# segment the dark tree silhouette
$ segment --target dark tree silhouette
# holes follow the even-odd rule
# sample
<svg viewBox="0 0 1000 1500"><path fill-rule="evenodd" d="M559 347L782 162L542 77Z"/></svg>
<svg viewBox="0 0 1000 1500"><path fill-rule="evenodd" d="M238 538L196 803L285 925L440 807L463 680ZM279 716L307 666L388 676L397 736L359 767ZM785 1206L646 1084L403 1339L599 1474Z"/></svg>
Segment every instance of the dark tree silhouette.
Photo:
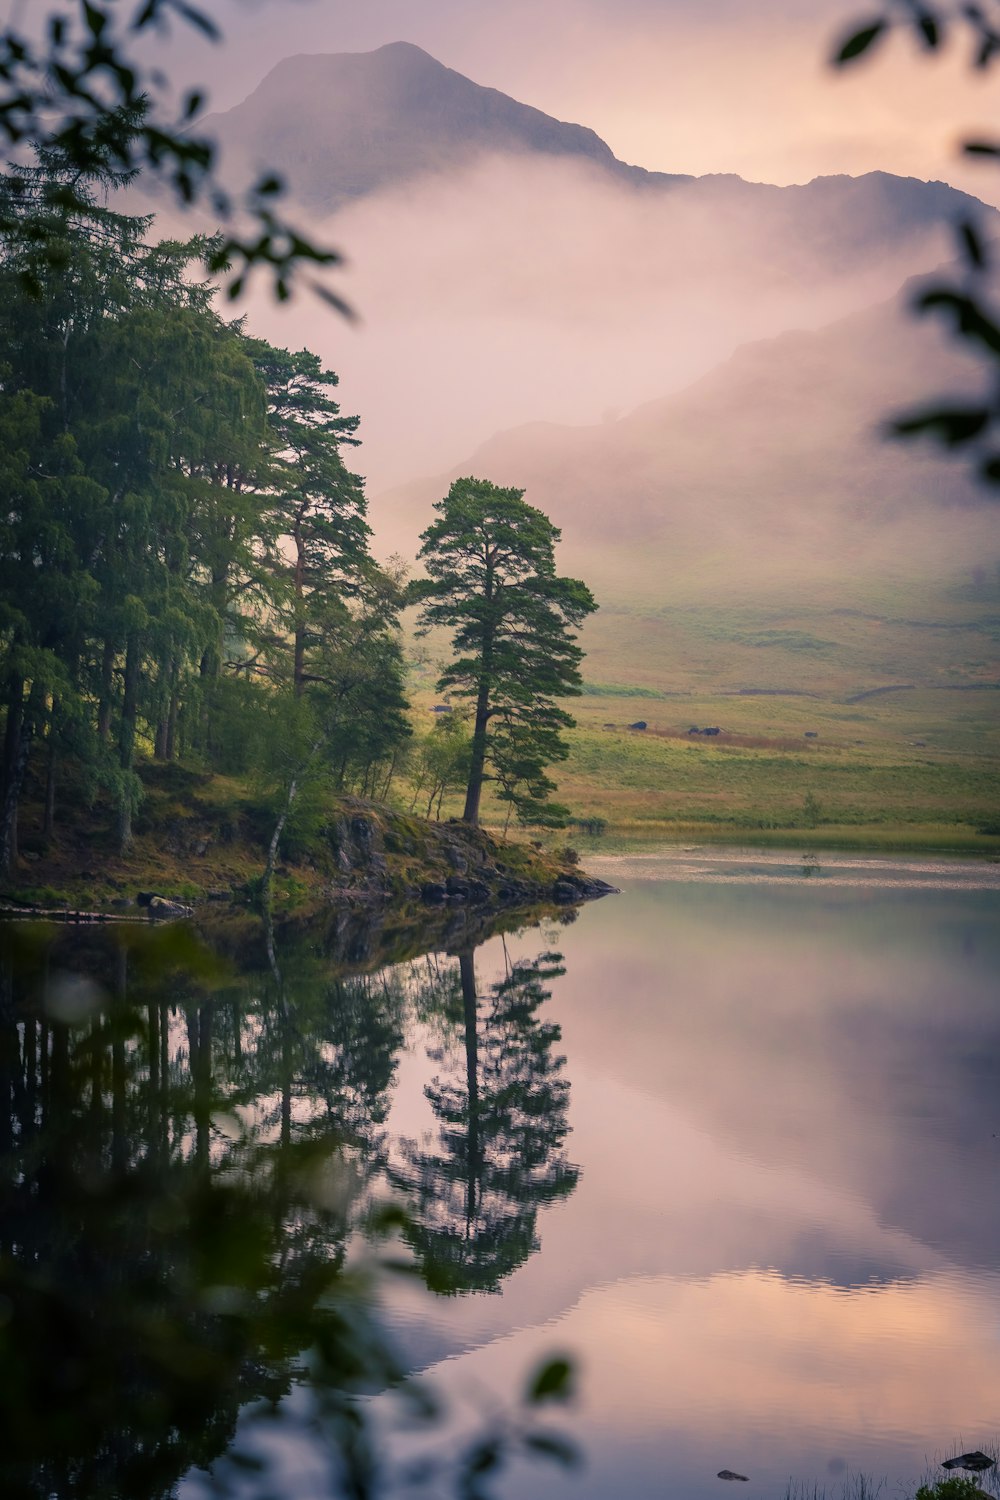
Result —
<svg viewBox="0 0 1000 1500"><path fill-rule="evenodd" d="M429 1287L438 1292L493 1291L539 1247L536 1225L538 1209L572 1193L580 1170L569 1163L563 1151L568 1125L569 1082L562 1076L566 1059L554 1051L561 1038L558 1026L537 1014L551 993L546 984L563 972L560 955L549 953L513 965L505 978L478 996L472 949L442 976L437 1000L454 1022L457 1046L441 1058L449 1067L425 1091L440 1125L438 1150L428 1150L415 1141L404 1142L403 1163L394 1176L414 1205L407 1233Z"/></svg>

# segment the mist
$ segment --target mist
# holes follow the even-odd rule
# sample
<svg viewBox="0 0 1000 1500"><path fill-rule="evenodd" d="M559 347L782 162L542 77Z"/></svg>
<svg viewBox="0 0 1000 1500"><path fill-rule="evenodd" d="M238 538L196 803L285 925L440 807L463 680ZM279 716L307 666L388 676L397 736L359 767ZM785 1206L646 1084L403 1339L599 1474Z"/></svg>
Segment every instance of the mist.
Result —
<svg viewBox="0 0 1000 1500"><path fill-rule="evenodd" d="M842 188L757 190L728 178L708 179L670 190L635 191L585 164L523 157L492 158L367 197L313 226L319 237L347 249L350 265L336 283L360 316L356 328L320 314L307 298L289 311L274 306L263 292L248 305L251 327L279 344L313 346L340 375L344 408L362 414L362 463L372 494L424 474L446 471L499 430L538 420L587 425L619 417L639 405L678 391L729 357L738 346L789 329L811 329L892 294L908 274L934 265L949 252L946 225L921 219L890 234L879 184L853 194L849 228L841 214Z"/></svg>

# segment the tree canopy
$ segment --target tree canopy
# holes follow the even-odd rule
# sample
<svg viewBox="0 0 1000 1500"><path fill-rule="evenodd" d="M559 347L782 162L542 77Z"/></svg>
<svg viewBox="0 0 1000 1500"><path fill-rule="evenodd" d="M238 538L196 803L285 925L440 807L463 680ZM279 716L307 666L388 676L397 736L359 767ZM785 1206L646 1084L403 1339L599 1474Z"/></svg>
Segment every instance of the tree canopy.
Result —
<svg viewBox="0 0 1000 1500"><path fill-rule="evenodd" d="M141 790L135 769L136 748L144 740L162 761L186 752L215 770L245 770L248 750L270 719L264 708L285 694L298 699L316 764L336 787L371 787L380 777L377 768L408 736L397 620L401 587L371 558L363 483L343 462L341 447L354 442L358 418L342 416L331 394L337 379L311 352L273 349L215 311L212 288L193 273L204 242L147 244L148 219L119 213L106 202L122 175L111 160L84 177L65 152L50 146L0 180L0 490L4 498L0 535L0 704L5 712L0 869L9 870L16 856L18 806L29 761L43 743L48 770L46 836L54 830L58 766L75 765L90 796L103 789L117 806L118 844L127 849Z"/></svg>
<svg viewBox="0 0 1000 1500"><path fill-rule="evenodd" d="M547 800L555 785L545 776L545 767L568 753L560 732L574 722L557 700L580 692L579 664L583 654L572 631L598 606L584 583L557 575L553 552L561 534L543 513L524 502L524 492L471 477L457 480L436 507L438 518L423 534L420 555L428 576L415 584L411 597L420 600L422 629L442 624L452 629L454 654L438 682L440 688L472 701L474 712L464 819L478 824L483 782L488 775L500 780L502 796L537 820L561 815Z"/></svg>

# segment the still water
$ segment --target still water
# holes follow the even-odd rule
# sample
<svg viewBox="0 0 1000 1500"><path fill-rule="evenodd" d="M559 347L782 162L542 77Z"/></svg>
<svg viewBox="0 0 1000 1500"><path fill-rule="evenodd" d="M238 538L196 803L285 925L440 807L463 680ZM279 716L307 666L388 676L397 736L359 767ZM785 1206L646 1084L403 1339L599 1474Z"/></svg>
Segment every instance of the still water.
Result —
<svg viewBox="0 0 1000 1500"><path fill-rule="evenodd" d="M510 1497L719 1496L723 1468L750 1478L738 1490L749 1498L841 1489L859 1474L887 1478L887 1496L915 1485L942 1456L997 1441L1000 1411L1000 868L986 864L690 851L586 861L622 891L562 921L492 936L452 928L429 953L387 965L359 937L278 939L273 965L249 937L218 972L184 977L117 1039L83 1000L126 983L94 950L80 962L48 949L40 973L49 1011L68 1010L68 1042L50 1015L6 1033L13 1125L2 1146L15 1155L62 1077L77 1080L76 1130L88 1119L123 1172L157 1159L229 1182L269 1150L267 1181L287 1191L266 1213L288 1281L306 1284L300 1267L369 1265L371 1208L405 1200L409 1212L392 1246L419 1274L379 1274L379 1325L398 1366L442 1397L445 1413L425 1435L402 1430L383 1374L369 1372L362 1401L388 1494L421 1453L458 1453L484 1421L498 1423L541 1359L566 1352L578 1375L575 1402L542 1414L546 1427L574 1438L585 1459L575 1470L509 1455L495 1492ZM251 1381L242 1364L215 1442L186 1448L173 1427L172 1458L141 1486L103 1432L102 1494L205 1496L205 1470L232 1434L266 1463L270 1491L303 1500L331 1491L327 1458L308 1428L294 1324L278 1343L270 1326ZM69 1458L17 1473L24 1495L87 1495ZM338 1150L313 1171L305 1208L280 1161L335 1137ZM262 1436L236 1414L269 1394L285 1419ZM407 1493L455 1493L442 1474ZM36 1110L23 1102L30 1068L38 1073ZM16 1259L25 1232L1 1242Z"/></svg>

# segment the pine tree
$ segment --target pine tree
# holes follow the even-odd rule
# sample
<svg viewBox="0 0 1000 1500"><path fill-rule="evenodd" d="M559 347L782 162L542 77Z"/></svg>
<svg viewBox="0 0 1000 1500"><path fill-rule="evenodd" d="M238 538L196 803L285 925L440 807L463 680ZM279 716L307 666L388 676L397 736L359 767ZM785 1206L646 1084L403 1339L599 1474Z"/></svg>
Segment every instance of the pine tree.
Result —
<svg viewBox="0 0 1000 1500"><path fill-rule="evenodd" d="M568 753L560 732L574 723L556 699L579 693L581 651L572 632L597 606L584 583L555 574L554 549L561 534L542 512L524 503L523 490L500 488L485 480L466 478L454 482L447 497L435 506L440 516L422 535L421 557L429 576L413 585L411 597L422 602L422 629L442 624L452 628L455 654L437 684L474 703L473 733L464 820L477 825L483 783L502 757L509 766L511 746L516 745L518 774L508 785L514 806L543 803L552 785L543 777L544 766Z"/></svg>

